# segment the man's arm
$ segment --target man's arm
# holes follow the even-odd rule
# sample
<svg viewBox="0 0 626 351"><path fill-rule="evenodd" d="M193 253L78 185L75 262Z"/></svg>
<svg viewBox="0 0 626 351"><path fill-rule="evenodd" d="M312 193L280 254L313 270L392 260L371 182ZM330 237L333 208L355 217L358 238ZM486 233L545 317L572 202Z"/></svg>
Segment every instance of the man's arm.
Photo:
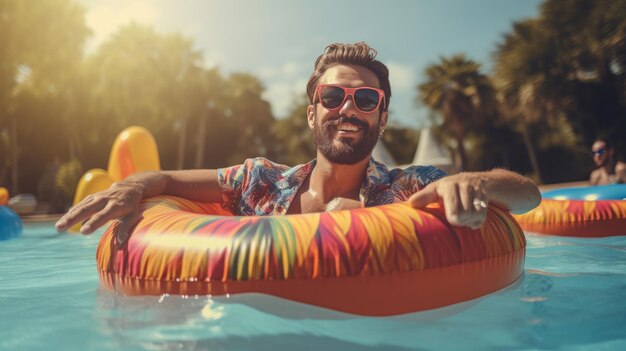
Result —
<svg viewBox="0 0 626 351"><path fill-rule="evenodd" d="M618 183L626 184L626 163L622 162L618 162L616 165L615 169L616 177Z"/></svg>
<svg viewBox="0 0 626 351"><path fill-rule="evenodd" d="M216 170L186 170L180 171L145 172L136 174L114 184L108 189L88 196L75 206L70 209L56 224L56 230L64 231L76 224L85 221L80 230L84 234L89 234L111 220L118 219L122 222L117 236L125 240L128 234L129 226L133 224L139 215L138 206L142 199L162 195L172 195L203 202L217 202L221 201L220 187Z"/></svg>
<svg viewBox="0 0 626 351"><path fill-rule="evenodd" d="M413 207L420 208L430 203L438 201L443 203L448 221L453 225L470 227L475 229L481 226L487 216L487 203L492 202L515 212L521 213L529 211L538 205L541 200L541 195L536 185L530 180L516 173L501 169L496 169L488 172L467 172L445 177L430 184L410 197L409 201Z"/></svg>
<svg viewBox="0 0 626 351"><path fill-rule="evenodd" d="M599 181L599 170L593 170L590 175L590 179L589 183L593 186L598 185Z"/></svg>

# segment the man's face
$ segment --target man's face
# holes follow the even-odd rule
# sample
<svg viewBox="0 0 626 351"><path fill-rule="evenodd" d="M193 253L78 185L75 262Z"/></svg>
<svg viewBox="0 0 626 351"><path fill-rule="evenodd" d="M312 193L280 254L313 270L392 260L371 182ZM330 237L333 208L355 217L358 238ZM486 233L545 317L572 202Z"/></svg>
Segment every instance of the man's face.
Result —
<svg viewBox="0 0 626 351"><path fill-rule="evenodd" d="M307 107L307 115L309 126L313 131L317 149L323 156L331 162L341 164L354 164L370 156L377 141L380 130L385 128L387 120L388 112L382 112L383 104L381 103L378 109L371 112L362 112L356 108L353 97L348 97L338 109L328 111L319 101L319 97L315 97L317 102ZM371 71L363 67L354 65L337 65L330 67L320 78L317 84L333 84L345 87L369 87L380 88L380 84L375 74Z"/></svg>
<svg viewBox="0 0 626 351"><path fill-rule="evenodd" d="M595 163L598 167L603 167L609 162L612 150L608 149L605 141L601 140L597 140L592 146L593 159Z"/></svg>

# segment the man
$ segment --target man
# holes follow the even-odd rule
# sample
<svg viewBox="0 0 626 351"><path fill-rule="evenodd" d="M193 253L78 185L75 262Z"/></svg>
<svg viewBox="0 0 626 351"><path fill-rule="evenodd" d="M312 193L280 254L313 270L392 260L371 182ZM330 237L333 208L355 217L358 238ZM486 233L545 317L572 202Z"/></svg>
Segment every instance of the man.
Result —
<svg viewBox="0 0 626 351"><path fill-rule="evenodd" d="M614 149L612 145L605 139L597 139L592 146L592 155L597 168L591 172L590 179L590 185L603 185L619 183L626 183L626 163L615 160Z"/></svg>
<svg viewBox="0 0 626 351"><path fill-rule="evenodd" d="M405 170L395 169L391 171L371 158L371 151L387 125L391 92L387 66L375 59L376 51L363 42L353 44L331 44L317 60L307 86L310 104L307 109L308 124L313 133L318 157L309 163L291 168L260 158L246 160L244 164L217 170L195 170L152 172L137 174L115 184L109 189L86 198L58 221L56 227L61 231L86 220L80 231L87 235L111 219L120 219L121 223L117 236L120 241L126 240L128 231L139 215L138 206L141 199L163 194L174 195L204 202L221 202L224 207L239 215L262 215L308 213L376 205L408 200L416 209L438 201L443 203L448 221L453 225L479 228L485 219L489 201L514 211L527 211L538 205L540 197L537 187L529 180L515 173L500 169L487 172L465 173L449 176L434 167L414 166Z"/></svg>

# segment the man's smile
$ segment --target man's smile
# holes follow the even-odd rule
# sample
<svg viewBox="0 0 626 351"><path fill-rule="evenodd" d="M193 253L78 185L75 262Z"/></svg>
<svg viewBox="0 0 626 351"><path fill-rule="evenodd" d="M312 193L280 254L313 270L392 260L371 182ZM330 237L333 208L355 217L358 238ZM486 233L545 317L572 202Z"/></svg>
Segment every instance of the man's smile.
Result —
<svg viewBox="0 0 626 351"><path fill-rule="evenodd" d="M338 132L338 135L342 136L347 135L352 135L356 134L362 130L362 128L353 124L349 123L342 123L338 125L337 124L336 128Z"/></svg>
<svg viewBox="0 0 626 351"><path fill-rule="evenodd" d="M363 130L367 129L365 123L355 118L339 118L339 119L332 121L327 122L330 128L334 128L337 132L337 136L355 136L360 134Z"/></svg>

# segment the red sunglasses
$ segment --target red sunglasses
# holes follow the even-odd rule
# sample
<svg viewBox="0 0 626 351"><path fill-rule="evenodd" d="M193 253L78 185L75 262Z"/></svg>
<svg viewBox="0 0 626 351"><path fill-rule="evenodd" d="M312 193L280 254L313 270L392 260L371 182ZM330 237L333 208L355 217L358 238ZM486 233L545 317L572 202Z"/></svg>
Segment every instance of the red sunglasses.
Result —
<svg viewBox="0 0 626 351"><path fill-rule="evenodd" d="M341 107L345 102L349 96L352 96L355 106L359 111L368 113L376 110L385 98L385 94L383 90L371 87L361 87L351 88L328 84L321 84L317 86L313 99L314 103L316 100L316 96L320 97L320 101L323 107L329 110L335 110Z"/></svg>

